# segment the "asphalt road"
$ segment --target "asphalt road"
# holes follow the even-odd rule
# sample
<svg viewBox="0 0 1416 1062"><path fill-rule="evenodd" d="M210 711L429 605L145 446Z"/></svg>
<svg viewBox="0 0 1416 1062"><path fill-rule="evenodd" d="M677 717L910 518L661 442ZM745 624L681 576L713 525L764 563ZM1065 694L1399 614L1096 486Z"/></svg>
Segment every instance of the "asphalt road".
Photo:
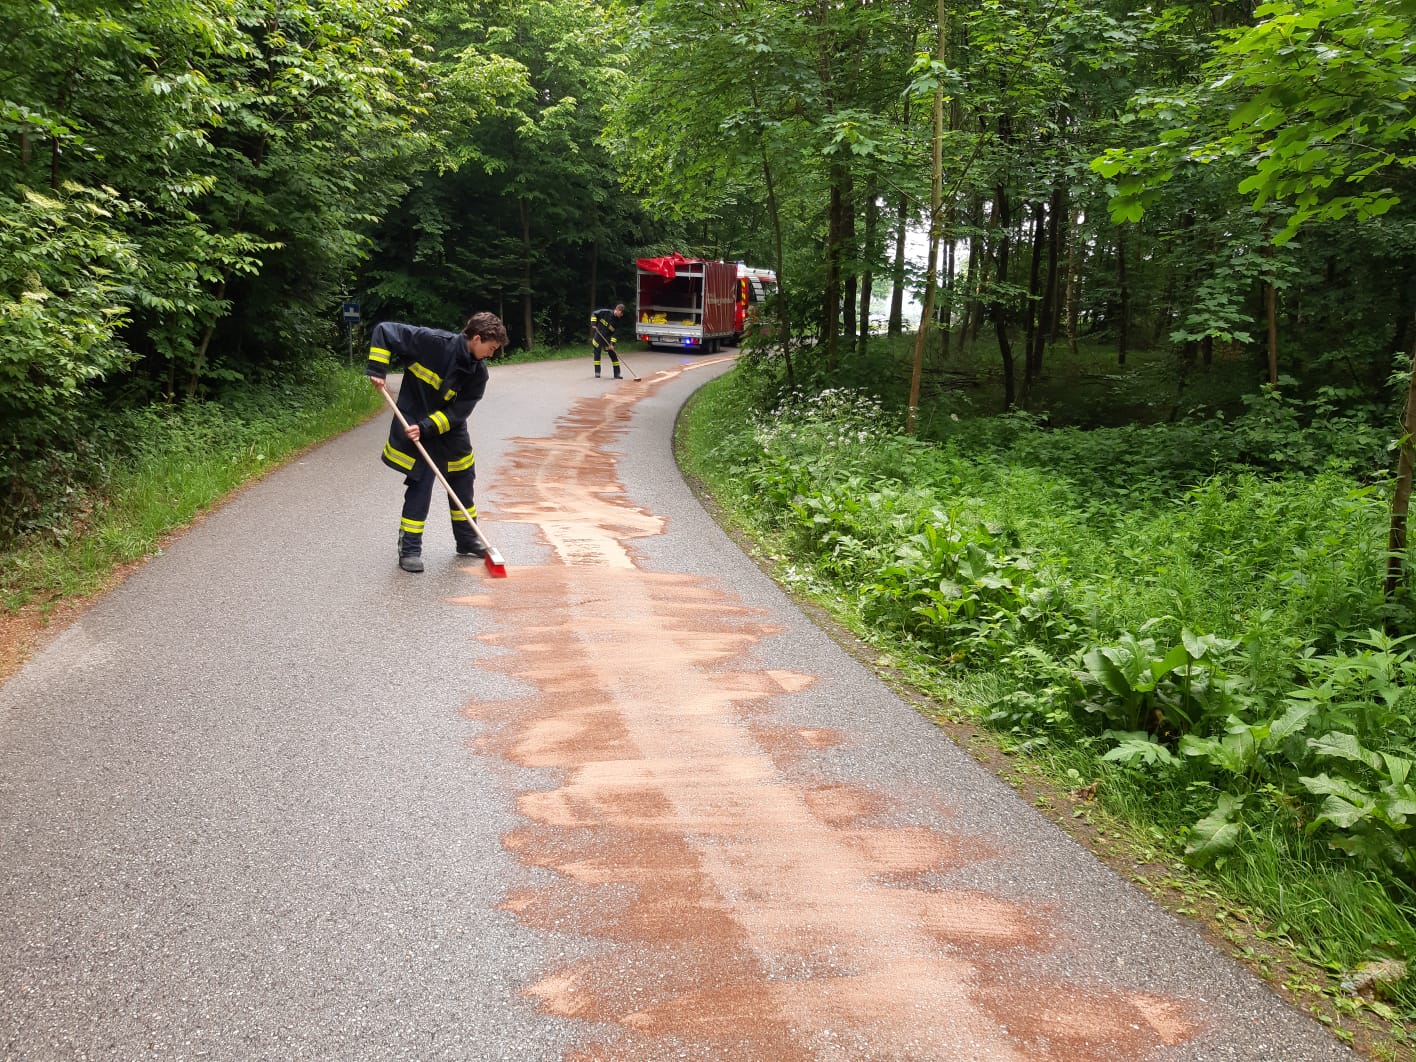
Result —
<svg viewBox="0 0 1416 1062"><path fill-rule="evenodd" d="M0 1055L7 1059L1161 1059L1314 1060L1352 1057L1320 1028L1106 869L955 747L813 625L734 546L699 507L672 463L671 428L684 399L729 362L643 353L630 359L643 381L593 380L584 361L494 367L487 398L473 416L481 524L509 564L506 580L457 557L436 500L419 576L394 563L400 481L376 461L387 422L381 418L312 452L240 493L152 558L0 688Z"/></svg>

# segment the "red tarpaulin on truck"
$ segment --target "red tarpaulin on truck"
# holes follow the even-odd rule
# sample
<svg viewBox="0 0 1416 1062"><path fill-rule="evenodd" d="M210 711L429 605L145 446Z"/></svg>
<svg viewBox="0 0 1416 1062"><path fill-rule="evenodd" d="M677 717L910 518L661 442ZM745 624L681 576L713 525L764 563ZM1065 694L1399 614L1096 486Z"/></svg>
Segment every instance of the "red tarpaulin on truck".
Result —
<svg viewBox="0 0 1416 1062"><path fill-rule="evenodd" d="M676 253L666 257L637 259L637 267L669 279L674 279L679 264L684 263L698 261L697 259L690 259Z"/></svg>

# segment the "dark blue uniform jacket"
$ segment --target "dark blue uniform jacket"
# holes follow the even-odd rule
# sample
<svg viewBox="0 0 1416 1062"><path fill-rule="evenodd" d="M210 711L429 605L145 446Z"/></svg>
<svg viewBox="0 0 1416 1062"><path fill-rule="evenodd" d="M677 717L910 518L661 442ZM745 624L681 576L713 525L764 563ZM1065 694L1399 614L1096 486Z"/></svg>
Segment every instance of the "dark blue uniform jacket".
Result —
<svg viewBox="0 0 1416 1062"><path fill-rule="evenodd" d="M471 356L465 335L393 322L381 322L372 333L366 371L369 376L383 378L394 363L404 366L404 378L396 404L407 420L420 428L422 445L445 474L471 469L474 457L466 425L467 418L485 392L489 375L486 365ZM426 467L395 417L382 456L383 462L413 479L421 479Z"/></svg>

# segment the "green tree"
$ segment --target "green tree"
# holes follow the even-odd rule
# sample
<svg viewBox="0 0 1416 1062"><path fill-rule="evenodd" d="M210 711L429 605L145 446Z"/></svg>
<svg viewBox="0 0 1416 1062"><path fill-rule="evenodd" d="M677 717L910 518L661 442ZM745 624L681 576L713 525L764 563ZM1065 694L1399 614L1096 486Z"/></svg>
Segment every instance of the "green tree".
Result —
<svg viewBox="0 0 1416 1062"><path fill-rule="evenodd" d="M89 408L101 408L102 388L125 399L202 394L210 383L299 358L326 344L333 298L361 252L367 223L398 190L391 165L408 143L417 100L404 87L413 64L400 0L159 0L125 8L81 0L0 7L0 266L0 318L12 322L3 361L16 403L5 420L9 493L38 490L37 455L63 455Z"/></svg>
<svg viewBox="0 0 1416 1062"><path fill-rule="evenodd" d="M366 276L380 313L459 323L471 309L491 307L507 319L515 343L530 348L546 333L556 343L585 328L589 305L632 270L630 247L645 229L638 207L619 192L616 172L601 142L601 109L618 85L623 58L617 42L623 33L612 10L583 0L510 0L493 4L425 5L419 28L434 42L435 149L416 174L417 187L397 205L377 234L378 250Z"/></svg>
<svg viewBox="0 0 1416 1062"><path fill-rule="evenodd" d="M1112 148L1093 163L1099 173L1118 180L1111 211L1118 220L1138 221L1168 181L1199 168L1218 166L1235 179L1237 192L1250 197L1249 211L1271 216L1272 243L1281 246L1322 222L1379 219L1403 204L1409 213L1416 159L1416 9L1403 0L1280 0L1258 6L1253 25L1223 32L1203 83L1175 96L1139 99L1137 111L1160 128L1157 141L1140 147ZM1416 423L1416 299L1409 294L1400 319L1412 321L1403 370L1409 380L1390 528L1386 592L1393 595L1404 579L1407 513L1416 458L1411 439ZM1276 279L1271 267L1266 282L1271 380L1276 381Z"/></svg>

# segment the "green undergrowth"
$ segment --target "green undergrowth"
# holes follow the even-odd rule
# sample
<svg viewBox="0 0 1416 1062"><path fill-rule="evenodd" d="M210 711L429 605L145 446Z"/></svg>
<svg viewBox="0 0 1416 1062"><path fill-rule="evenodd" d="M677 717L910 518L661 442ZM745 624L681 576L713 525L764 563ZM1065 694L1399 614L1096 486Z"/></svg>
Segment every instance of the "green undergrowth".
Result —
<svg viewBox="0 0 1416 1062"><path fill-rule="evenodd" d="M28 510L27 522L0 553L0 604L10 612L28 605L43 607L99 591L116 568L154 551L165 534L181 527L237 487L276 466L296 452L360 424L383 405L359 368L328 365L303 369L301 378L281 378L262 387L246 386L213 401L123 411L95 419L81 450L52 456L65 485L59 496L38 498Z"/></svg>
<svg viewBox="0 0 1416 1062"><path fill-rule="evenodd" d="M1410 1046L1402 1027L1416 1018L1416 991L1402 964L1416 949L1416 852L1409 822L1416 816L1416 633L1407 601L1386 602L1381 593L1388 501L1383 440L1360 413L1343 414L1321 393L1303 404L1266 391L1238 417L1089 431L1046 429L1026 415L979 419L945 416L934 440L920 441L895 430L904 418L863 393L841 390L789 395L762 413L773 387L748 365L700 391L680 430L681 459L735 526L757 540L780 580L823 606L918 687L993 734L1003 752L1068 789L1082 790L1132 835L1259 918L1266 933L1311 966L1336 1007L1380 1024L1391 1044Z"/></svg>
<svg viewBox="0 0 1416 1062"><path fill-rule="evenodd" d="M557 348L539 347L532 350L515 350L497 356L496 364L514 364L558 360L570 360L584 357L587 361L592 357L591 347L587 344Z"/></svg>

